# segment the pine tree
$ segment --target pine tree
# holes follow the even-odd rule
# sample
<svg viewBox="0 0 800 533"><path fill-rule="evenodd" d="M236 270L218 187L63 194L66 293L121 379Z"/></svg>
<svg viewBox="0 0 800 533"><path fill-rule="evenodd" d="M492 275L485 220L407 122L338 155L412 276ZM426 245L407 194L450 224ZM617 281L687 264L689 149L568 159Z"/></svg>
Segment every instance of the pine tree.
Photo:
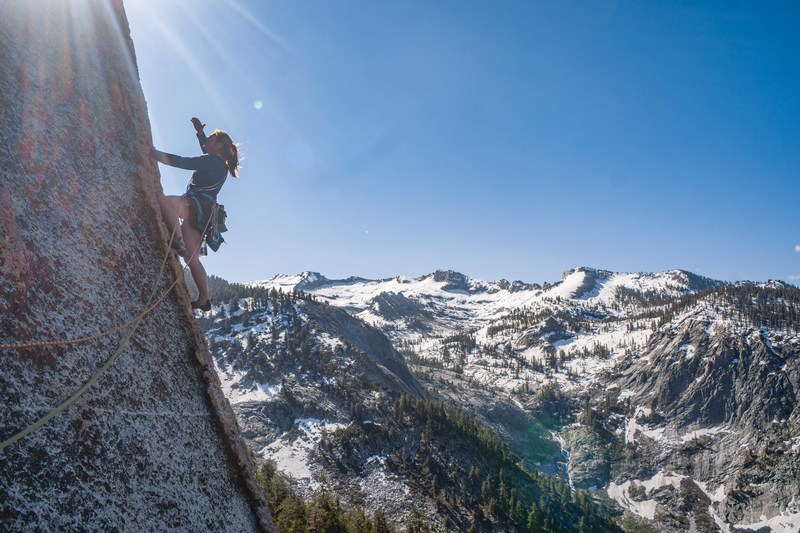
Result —
<svg viewBox="0 0 800 533"><path fill-rule="evenodd" d="M392 533L392 530L389 525L384 513L380 510L376 510L373 516L372 526L371 533Z"/></svg>
<svg viewBox="0 0 800 533"><path fill-rule="evenodd" d="M309 512L307 531L318 533L347 533L347 528L339 501L324 490L317 494L311 504Z"/></svg>
<svg viewBox="0 0 800 533"><path fill-rule="evenodd" d="M365 514L363 508L359 506L357 506L348 513L347 518L346 525L348 533L370 533L372 528L372 524Z"/></svg>
<svg viewBox="0 0 800 533"><path fill-rule="evenodd" d="M278 530L284 533L305 533L307 526L307 512L305 503L300 496L293 494L283 500L284 501L274 511L275 524Z"/></svg>
<svg viewBox="0 0 800 533"><path fill-rule="evenodd" d="M406 524L406 533L430 533L430 529L424 516L418 509L413 508Z"/></svg>
<svg viewBox="0 0 800 533"><path fill-rule="evenodd" d="M544 525L544 518L543 514L536 504L535 502L531 507L528 517L527 525L528 529L532 532L539 532L543 531Z"/></svg>

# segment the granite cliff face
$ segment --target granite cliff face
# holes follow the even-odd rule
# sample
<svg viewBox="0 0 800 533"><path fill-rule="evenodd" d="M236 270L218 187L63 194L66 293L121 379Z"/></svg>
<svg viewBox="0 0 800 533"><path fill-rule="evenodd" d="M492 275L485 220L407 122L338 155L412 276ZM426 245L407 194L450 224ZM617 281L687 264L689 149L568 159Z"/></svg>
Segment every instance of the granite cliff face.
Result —
<svg viewBox="0 0 800 533"><path fill-rule="evenodd" d="M161 296L182 273L176 260L170 256L163 277L157 277L168 247L155 200L160 187L155 164L137 159L135 146L150 142L149 124L124 10L120 1L90 0L81 1L0 2L0 188L0 345L91 336L127 323L146 309L151 290ZM221 391L207 349L192 316L182 281L143 319L125 346L126 330L73 345L0 350L0 388L4 405L0 415L0 439L4 441L40 419L77 391L120 346L124 346L113 366L71 407L28 436L0 450L0 522L10 530L198 530L233 531L272 530L271 518L252 476L251 459L239 436L237 424Z"/></svg>
<svg viewBox="0 0 800 533"><path fill-rule="evenodd" d="M800 342L795 331L764 325L755 327L733 313L722 319L719 303L708 298L679 314L670 325L655 333L643 350L647 357L628 357L621 361L617 383L632 416L625 420L625 452L616 467L617 482L611 488L627 498L631 492L625 481L634 478L646 479L667 471L675 480L666 490L642 492L642 499L654 502L654 517L679 517L678 507L686 512L686 520L676 519L662 523L662 531L688 531L690 520L714 523L757 524L766 522L775 531L791 530L797 519L796 507L800 486L798 475L800 413L797 402L800 380L797 355ZM760 292L745 293L748 302L762 300L764 308L797 305L780 291L765 289ZM776 315L774 310L760 311L759 319L766 323ZM790 319L786 326L796 328L795 319ZM714 527L692 529L714 531ZM709 496L696 498L693 492ZM773 322L784 321L784 314Z"/></svg>

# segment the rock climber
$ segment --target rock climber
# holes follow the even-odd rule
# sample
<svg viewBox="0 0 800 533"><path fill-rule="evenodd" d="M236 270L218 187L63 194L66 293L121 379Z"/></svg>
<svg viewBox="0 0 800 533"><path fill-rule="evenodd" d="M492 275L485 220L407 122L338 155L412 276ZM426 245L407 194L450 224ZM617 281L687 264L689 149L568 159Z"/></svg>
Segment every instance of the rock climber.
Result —
<svg viewBox="0 0 800 533"><path fill-rule="evenodd" d="M205 125L194 116L191 120L204 155L196 157L183 157L159 151L154 148L150 149L150 157L163 164L188 170L194 170L186 192L181 196L160 196L159 202L163 218L169 233L174 235L172 246L175 250L187 263L199 291L199 297L191 303L193 308L208 312L211 308L206 272L199 259L199 250L219 193L226 180L228 174L235 178L239 169L238 148L225 131L217 130L207 137L204 132ZM183 221L178 226L178 219Z"/></svg>

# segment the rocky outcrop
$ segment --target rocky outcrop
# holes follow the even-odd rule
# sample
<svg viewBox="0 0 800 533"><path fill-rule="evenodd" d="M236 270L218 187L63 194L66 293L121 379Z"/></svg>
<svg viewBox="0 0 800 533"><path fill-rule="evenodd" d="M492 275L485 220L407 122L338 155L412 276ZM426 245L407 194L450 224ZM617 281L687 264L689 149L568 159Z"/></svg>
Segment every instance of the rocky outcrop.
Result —
<svg viewBox="0 0 800 533"><path fill-rule="evenodd" d="M752 330L748 333L719 330L713 331L710 321L689 317L674 331L668 330L657 333L649 344L647 361L639 360L628 369L623 387L634 388L641 391L642 403L680 426L729 424L743 428L767 431L775 421L789 420L795 407L800 383L796 348L790 345L781 350L776 349L762 331Z"/></svg>
<svg viewBox="0 0 800 533"><path fill-rule="evenodd" d="M358 368L369 382L388 390L401 392L418 397L424 397L424 391L409 370L405 360L394 348L386 336L379 330L370 326L339 309L332 306L304 302L303 309L314 327L340 339L347 339L359 353Z"/></svg>
<svg viewBox="0 0 800 533"><path fill-rule="evenodd" d="M375 314L389 321L405 320L407 324L412 325L420 323L424 326L424 322L420 319L430 319L431 313L419 302L400 293L391 292L382 292L372 300L370 308Z"/></svg>
<svg viewBox="0 0 800 533"><path fill-rule="evenodd" d="M552 317L549 317L540 323L534 325L526 330L515 342L516 347L524 349L534 346L546 346L553 350L553 343L572 337L572 333L568 331L564 324Z"/></svg>
<svg viewBox="0 0 800 533"><path fill-rule="evenodd" d="M682 498L699 502L695 507L697 521L702 521L706 509L710 509L727 524L756 523L793 510L799 492L800 452L796 437L800 423L800 411L797 406L800 378L797 341L794 337L784 338L784 334L709 319L703 306L654 334L644 351L647 357L631 357L624 362L620 386L630 394L628 401L635 413L625 421L626 453L639 468L646 461L651 464L650 475L655 471L668 472L692 482L675 488ZM661 515L680 516L685 510L672 497L657 499ZM625 460L617 465L615 477L622 479L642 474L624 466ZM702 498L693 498L697 485L701 485L716 498L710 505ZM684 531L685 523L669 527L662 521L662 531Z"/></svg>
<svg viewBox="0 0 800 533"><path fill-rule="evenodd" d="M90 0L81 1L0 2L0 122L3 132L0 161L0 343L13 344L94 336L130 322L149 307L149 294L167 295L145 315L126 344L128 328L81 343L0 350L0 388L3 392L0 433L3 441L35 422L71 396L117 351L120 358L69 408L32 433L0 451L0 523L8 530L195 530L236 531L273 530L269 514L252 474L252 464L191 311L182 281L170 292L171 281L182 277L179 265L169 254L155 198L160 189L156 165L138 159L135 147L150 142L149 123L124 10L120 1ZM164 257L168 262L163 277L158 274Z"/></svg>
<svg viewBox="0 0 800 533"><path fill-rule="evenodd" d="M591 431L580 425L575 425L564 429L563 434L565 448L568 453L567 467L571 483L575 488L596 489L605 486L609 480L609 463L604 444L596 432Z"/></svg>
<svg viewBox="0 0 800 533"><path fill-rule="evenodd" d="M471 287L469 278L463 274L451 270L445 271L439 270L430 275L435 282L444 283L442 290L449 292L456 292L468 294L471 292Z"/></svg>
<svg viewBox="0 0 800 533"><path fill-rule="evenodd" d="M521 291L529 291L541 289L541 285L537 284L526 283L518 280L511 282L505 279L500 279L495 282L495 284L499 290L505 290L512 294Z"/></svg>
<svg viewBox="0 0 800 533"><path fill-rule="evenodd" d="M295 287L295 290L300 291L310 291L327 285L332 282L317 272L305 272L300 275L300 280Z"/></svg>
<svg viewBox="0 0 800 533"><path fill-rule="evenodd" d="M678 289L693 292L698 292L716 287L724 283L719 281L682 270L677 270L670 273L670 278L675 284Z"/></svg>

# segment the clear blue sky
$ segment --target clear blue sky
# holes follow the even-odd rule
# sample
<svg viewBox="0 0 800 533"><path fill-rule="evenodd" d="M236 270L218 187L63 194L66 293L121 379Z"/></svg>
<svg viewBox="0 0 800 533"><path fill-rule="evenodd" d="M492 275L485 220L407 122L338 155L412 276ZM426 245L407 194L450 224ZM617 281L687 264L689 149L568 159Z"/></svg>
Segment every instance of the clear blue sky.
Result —
<svg viewBox="0 0 800 533"><path fill-rule="evenodd" d="M722 280L800 280L800 227L797 207L800 189L800 5L793 2L487 1L199 0L125 0L157 148L182 155L198 153L189 118L193 116L229 132L245 154L240 180L229 179L220 197L230 214L226 246L205 261L209 272L239 283L313 269L333 278L355 275L372 278L422 274L449 268L486 280L503 278L537 282L558 280L563 270L583 265L619 271L658 271L680 268ZM166 193L182 194L190 173L161 167Z"/></svg>

